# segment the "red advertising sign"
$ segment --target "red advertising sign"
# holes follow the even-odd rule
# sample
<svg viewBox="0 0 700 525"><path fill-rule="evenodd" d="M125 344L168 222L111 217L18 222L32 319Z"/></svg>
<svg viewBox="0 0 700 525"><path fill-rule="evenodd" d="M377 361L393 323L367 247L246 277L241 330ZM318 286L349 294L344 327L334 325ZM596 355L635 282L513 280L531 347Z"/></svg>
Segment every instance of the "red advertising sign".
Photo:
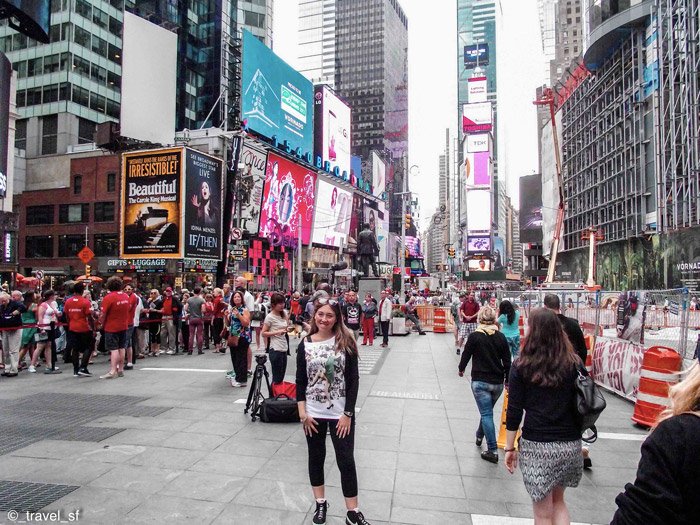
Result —
<svg viewBox="0 0 700 525"><path fill-rule="evenodd" d="M314 199L316 183L316 173L296 163L270 152L267 158L267 164L260 219L260 236L268 238L272 245L296 246L298 241L299 227L301 225L302 243L308 245L310 241L312 224L314 212Z"/></svg>

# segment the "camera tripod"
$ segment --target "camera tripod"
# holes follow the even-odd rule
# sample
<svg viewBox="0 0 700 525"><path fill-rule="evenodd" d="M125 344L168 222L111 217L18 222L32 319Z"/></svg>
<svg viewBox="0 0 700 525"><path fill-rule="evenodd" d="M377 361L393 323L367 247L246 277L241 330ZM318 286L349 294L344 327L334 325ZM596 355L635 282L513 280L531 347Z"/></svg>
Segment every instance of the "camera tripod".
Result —
<svg viewBox="0 0 700 525"><path fill-rule="evenodd" d="M244 413L246 414L250 411L252 421L256 421L259 416L261 403L265 398L262 393L263 377L267 388L269 398L272 397L269 374L265 365L268 357L264 354L255 356L256 363Z"/></svg>

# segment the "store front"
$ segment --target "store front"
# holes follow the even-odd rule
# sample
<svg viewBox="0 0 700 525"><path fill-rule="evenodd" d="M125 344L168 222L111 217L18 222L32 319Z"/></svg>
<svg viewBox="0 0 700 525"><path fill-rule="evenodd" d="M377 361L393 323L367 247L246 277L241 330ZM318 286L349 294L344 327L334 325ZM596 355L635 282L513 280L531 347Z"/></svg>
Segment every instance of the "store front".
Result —
<svg viewBox="0 0 700 525"><path fill-rule="evenodd" d="M169 286L174 287L177 270L177 261L163 258L143 259L127 259L104 257L97 257L93 262L93 275L97 275L105 281L111 276L118 276L133 286L145 291L154 288L160 290ZM98 272L94 271L95 265Z"/></svg>

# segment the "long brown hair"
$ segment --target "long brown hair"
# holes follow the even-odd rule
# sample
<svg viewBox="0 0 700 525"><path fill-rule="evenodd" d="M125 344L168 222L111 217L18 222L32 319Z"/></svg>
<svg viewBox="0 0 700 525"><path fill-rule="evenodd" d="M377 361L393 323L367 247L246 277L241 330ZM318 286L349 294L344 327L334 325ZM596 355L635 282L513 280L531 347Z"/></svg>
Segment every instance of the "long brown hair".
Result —
<svg viewBox="0 0 700 525"><path fill-rule="evenodd" d="M345 326L339 303L333 299L325 299L322 305L317 302L315 306L314 313L310 320L310 326L309 337L319 331L318 327L315 322L315 313L323 307L327 306L331 308L336 317L336 321L333 327L333 331L335 338L337 347L351 355L358 355L357 344L353 333Z"/></svg>
<svg viewBox="0 0 700 525"><path fill-rule="evenodd" d="M538 308L531 311L528 322L529 330L524 340L524 345L516 362L517 370L523 378L537 385L544 387L555 387L561 385L570 375L575 367L580 361L563 329L561 322L553 311L543 308Z"/></svg>

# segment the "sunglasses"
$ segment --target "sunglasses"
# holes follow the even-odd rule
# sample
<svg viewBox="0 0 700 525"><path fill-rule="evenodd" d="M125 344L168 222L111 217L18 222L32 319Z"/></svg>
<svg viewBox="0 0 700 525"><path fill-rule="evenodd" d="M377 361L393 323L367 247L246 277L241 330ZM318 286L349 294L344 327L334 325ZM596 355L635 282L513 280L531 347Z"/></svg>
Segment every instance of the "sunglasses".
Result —
<svg viewBox="0 0 700 525"><path fill-rule="evenodd" d="M330 298L324 297L320 297L316 302L321 305L326 305L335 306L339 304L337 300Z"/></svg>

